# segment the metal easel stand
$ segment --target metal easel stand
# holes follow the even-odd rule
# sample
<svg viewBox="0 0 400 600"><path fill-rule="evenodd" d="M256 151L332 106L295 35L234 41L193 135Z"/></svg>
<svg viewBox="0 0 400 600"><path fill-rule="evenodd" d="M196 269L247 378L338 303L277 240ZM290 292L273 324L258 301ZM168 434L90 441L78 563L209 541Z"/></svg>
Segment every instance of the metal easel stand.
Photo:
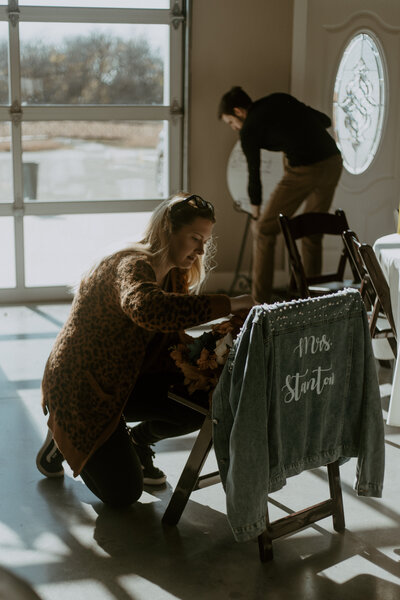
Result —
<svg viewBox="0 0 400 600"><path fill-rule="evenodd" d="M251 214L247 213L247 218L240 249L235 271L234 277L228 292L228 295L233 295L235 289L243 293L249 293L251 290L251 277L250 273L246 275L240 272L243 258L244 251L246 246L247 238L250 225L252 219Z"/></svg>

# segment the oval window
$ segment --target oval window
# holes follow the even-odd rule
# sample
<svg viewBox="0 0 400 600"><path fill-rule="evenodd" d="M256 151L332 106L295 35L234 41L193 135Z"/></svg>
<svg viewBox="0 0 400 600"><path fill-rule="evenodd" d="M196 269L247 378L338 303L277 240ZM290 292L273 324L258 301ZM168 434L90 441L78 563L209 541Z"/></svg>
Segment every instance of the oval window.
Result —
<svg viewBox="0 0 400 600"><path fill-rule="evenodd" d="M352 174L359 174L365 171L371 163L376 153L381 138L385 105L385 82L383 61L381 53L374 39L368 33L358 33L349 43L344 51L338 70L335 82L333 105L333 117L335 137L342 154L345 168Z"/></svg>

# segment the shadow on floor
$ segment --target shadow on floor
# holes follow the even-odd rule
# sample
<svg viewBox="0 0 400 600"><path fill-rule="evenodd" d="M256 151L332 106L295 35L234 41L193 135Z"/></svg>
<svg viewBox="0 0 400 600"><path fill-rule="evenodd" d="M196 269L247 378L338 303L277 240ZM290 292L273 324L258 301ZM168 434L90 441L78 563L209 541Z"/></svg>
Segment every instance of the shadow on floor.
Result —
<svg viewBox="0 0 400 600"><path fill-rule="evenodd" d="M379 598L390 600L398 600L400 587L378 576L368 573L351 576L351 568L342 584L335 582L325 573L339 569L339 564L361 558L368 565L393 572L397 568L386 556L362 543L359 537L348 531L343 535L333 532L330 521L325 526L309 527L307 537L292 536L275 544L275 560L268 564L260 564L258 557L258 548L255 541L239 544L234 541L224 514L190 500L178 527L162 526L161 519L172 490L168 489L155 493L153 500L148 497L125 510L114 510L95 500L83 483L66 478L66 482L42 480L37 484L37 489L47 504L49 512L60 528L59 534L73 553L63 563L52 568L52 579L71 577L95 578L112 593L115 600L127 600L133 598L119 582L122 578L137 575L183 600L203 597L212 600L261 598L323 600ZM70 531L71 514L76 525L88 525L92 530L90 536L97 549L79 546ZM373 533L387 538L380 543L390 545L395 543L396 535L394 529ZM81 507L85 504L91 506L96 516L94 522ZM208 590L201 596L200 589ZM77 559L81 565L76 568Z"/></svg>

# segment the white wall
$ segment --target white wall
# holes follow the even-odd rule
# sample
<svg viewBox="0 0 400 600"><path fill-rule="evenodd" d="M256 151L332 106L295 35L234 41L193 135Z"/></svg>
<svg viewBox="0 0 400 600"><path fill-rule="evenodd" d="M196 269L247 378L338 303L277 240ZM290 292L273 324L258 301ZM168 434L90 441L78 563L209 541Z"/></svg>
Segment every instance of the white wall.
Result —
<svg viewBox="0 0 400 600"><path fill-rule="evenodd" d="M221 96L234 85L241 85L254 100L275 91L290 92L293 6L293 0L193 0L192 7L190 60L190 107L188 162L189 166L189 188L212 202L216 208L217 218L218 268L210 279L210 288L227 287L235 267L246 217L234 211L226 180L226 167L231 150L237 139L237 135L217 119L217 109Z"/></svg>

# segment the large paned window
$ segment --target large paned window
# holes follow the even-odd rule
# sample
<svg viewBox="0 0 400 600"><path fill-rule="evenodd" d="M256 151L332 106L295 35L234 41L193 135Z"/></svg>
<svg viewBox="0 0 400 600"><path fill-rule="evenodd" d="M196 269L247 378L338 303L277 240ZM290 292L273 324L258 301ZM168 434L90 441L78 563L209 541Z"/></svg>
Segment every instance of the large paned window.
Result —
<svg viewBox="0 0 400 600"><path fill-rule="evenodd" d="M3 259L0 264L0 302L67 299L70 288L100 255L139 239L151 212L162 199L182 188L182 158L184 74L183 55L185 29L184 0L21 0L0 1L0 252Z"/></svg>

